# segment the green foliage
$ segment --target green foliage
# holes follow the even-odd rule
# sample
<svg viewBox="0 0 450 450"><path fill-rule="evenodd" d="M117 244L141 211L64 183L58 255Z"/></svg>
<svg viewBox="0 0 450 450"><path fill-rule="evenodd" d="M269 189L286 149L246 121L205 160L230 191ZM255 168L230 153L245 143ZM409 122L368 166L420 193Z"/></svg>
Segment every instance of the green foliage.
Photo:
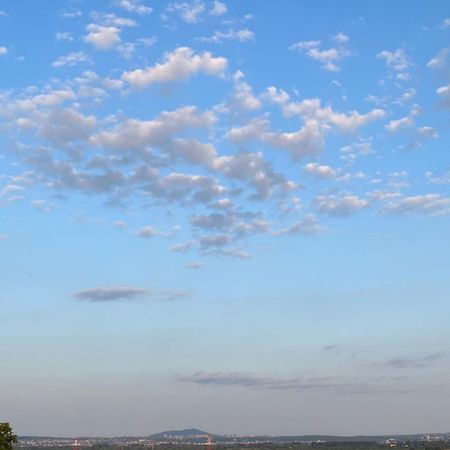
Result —
<svg viewBox="0 0 450 450"><path fill-rule="evenodd" d="M9 423L1 422L0 423L0 450L12 450L14 444L17 443L17 437L13 432L12 428Z"/></svg>

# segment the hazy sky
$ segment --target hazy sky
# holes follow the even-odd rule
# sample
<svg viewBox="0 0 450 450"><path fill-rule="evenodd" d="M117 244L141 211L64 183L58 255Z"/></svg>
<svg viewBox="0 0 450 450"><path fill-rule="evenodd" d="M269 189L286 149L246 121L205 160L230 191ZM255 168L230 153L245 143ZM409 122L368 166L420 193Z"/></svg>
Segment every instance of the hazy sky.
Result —
<svg viewBox="0 0 450 450"><path fill-rule="evenodd" d="M450 394L449 262L450 166L450 2L438 1L174 0L0 0L0 343L0 420L11 421L19 435L142 435L167 429L195 426L215 433L395 433L447 431Z"/></svg>

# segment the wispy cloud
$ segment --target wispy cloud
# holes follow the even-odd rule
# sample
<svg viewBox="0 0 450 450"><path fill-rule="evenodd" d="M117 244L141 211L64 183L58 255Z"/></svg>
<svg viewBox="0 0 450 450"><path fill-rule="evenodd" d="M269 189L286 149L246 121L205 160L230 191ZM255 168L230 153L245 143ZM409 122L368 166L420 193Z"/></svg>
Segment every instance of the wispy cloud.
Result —
<svg viewBox="0 0 450 450"><path fill-rule="evenodd" d="M262 376L251 373L233 372L198 372L191 375L179 375L175 377L177 381L213 386L233 386L251 389L274 390L288 390L301 392L324 393L349 394L388 393L408 393L418 388L404 383L404 377L376 377L365 379L361 378L329 377L295 377L291 378ZM428 386L428 388L433 388L433 386Z"/></svg>
<svg viewBox="0 0 450 450"><path fill-rule="evenodd" d="M415 357L399 357L390 359L379 365L389 368L398 369L411 369L428 367L433 364L444 356L442 353L431 353L431 354Z"/></svg>
<svg viewBox="0 0 450 450"><path fill-rule="evenodd" d="M122 301L127 301L132 300L150 293L150 289L129 287L108 287L106 288L95 288L79 291L72 294L75 299L91 302L99 302Z"/></svg>

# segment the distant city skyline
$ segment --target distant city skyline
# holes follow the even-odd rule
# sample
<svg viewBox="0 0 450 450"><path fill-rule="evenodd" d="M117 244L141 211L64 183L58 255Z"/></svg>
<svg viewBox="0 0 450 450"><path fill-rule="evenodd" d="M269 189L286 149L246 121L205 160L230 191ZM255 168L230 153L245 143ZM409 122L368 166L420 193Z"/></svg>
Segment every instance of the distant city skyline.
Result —
<svg viewBox="0 0 450 450"><path fill-rule="evenodd" d="M196 427L218 434L295 434L366 435L447 432L450 361L449 295L450 239L450 3L446 1L332 1L112 0L0 1L0 286L2 361L0 371L0 421L10 421L18 435L65 436L141 436L164 430Z"/></svg>

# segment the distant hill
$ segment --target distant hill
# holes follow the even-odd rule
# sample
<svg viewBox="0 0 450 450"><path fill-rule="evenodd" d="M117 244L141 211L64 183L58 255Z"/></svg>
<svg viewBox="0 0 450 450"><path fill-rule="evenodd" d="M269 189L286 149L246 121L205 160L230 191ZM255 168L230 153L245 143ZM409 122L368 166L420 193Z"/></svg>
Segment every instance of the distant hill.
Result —
<svg viewBox="0 0 450 450"><path fill-rule="evenodd" d="M190 429L175 430L171 430L158 433L150 435L149 438L156 440L171 439L180 439L180 440L209 435L214 436L207 432L194 428L188 428Z"/></svg>
<svg viewBox="0 0 450 450"><path fill-rule="evenodd" d="M383 442L390 438L397 439L401 441L412 440L421 440L425 435L416 434L404 435L392 434L394 435L375 435L369 436L365 435L349 436L317 435L298 435L286 436L280 435L240 436L236 436L230 440L237 442L268 442L279 443L319 441L340 443L338 442ZM210 436L217 442L229 442L231 437L216 435L194 428L180 430L171 430L150 435L149 438L158 441L171 440L204 442L205 436ZM449 433L430 433L429 436L450 439Z"/></svg>

